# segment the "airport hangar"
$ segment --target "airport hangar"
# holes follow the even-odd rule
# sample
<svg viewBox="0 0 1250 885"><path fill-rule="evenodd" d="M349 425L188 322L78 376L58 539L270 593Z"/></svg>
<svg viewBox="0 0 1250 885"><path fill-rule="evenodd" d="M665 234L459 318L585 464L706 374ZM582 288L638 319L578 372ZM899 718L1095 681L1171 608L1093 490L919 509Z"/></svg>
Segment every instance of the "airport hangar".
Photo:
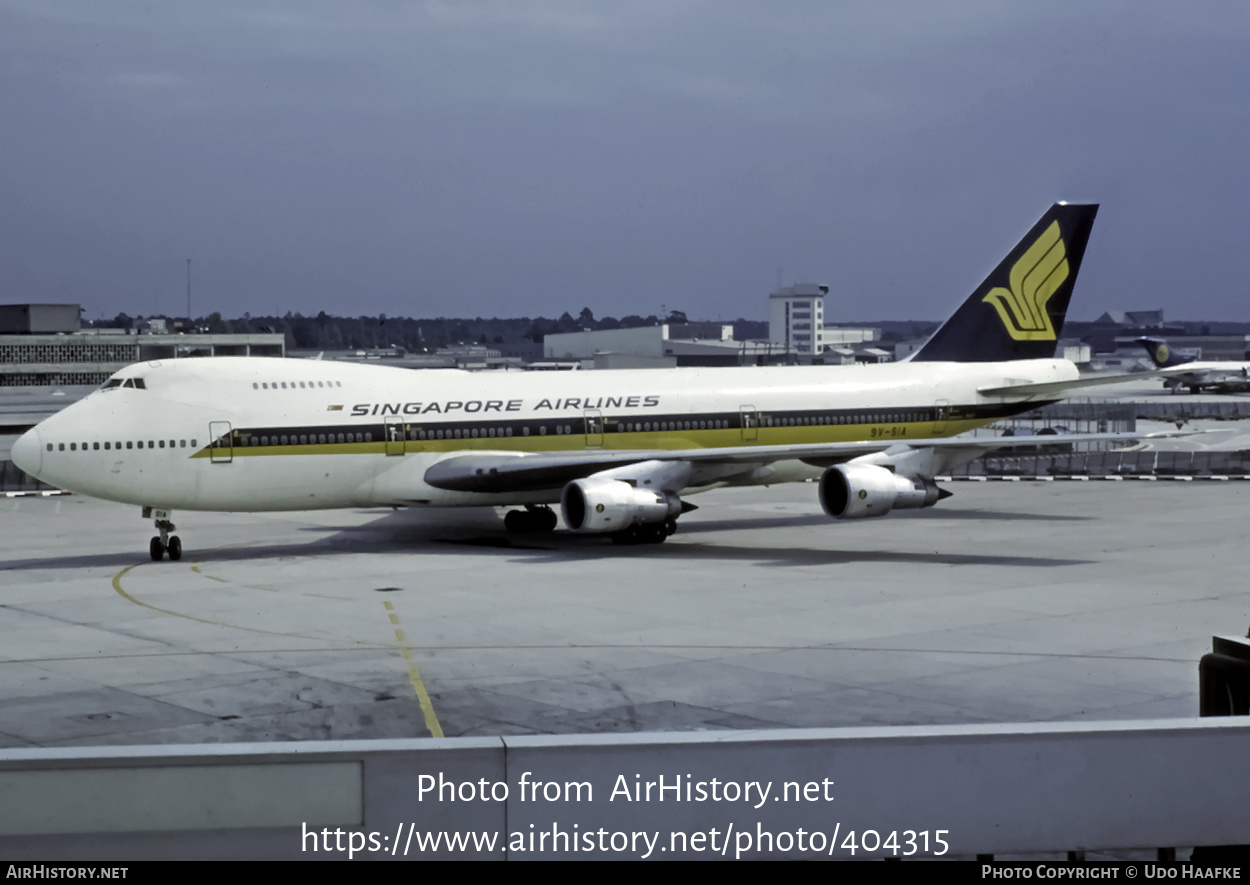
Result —
<svg viewBox="0 0 1250 885"><path fill-rule="evenodd" d="M504 533L496 512L354 511L295 514L182 514L190 555L181 563L150 563L142 554L146 527L129 508L76 496L26 495L3 500L5 599L0 611L0 745L9 748L4 774L133 768L134 746L164 745L185 761L187 745L224 744L227 751L281 753L287 742L452 737L511 741L515 753L546 735L566 757L589 733L636 751L649 732L682 732L723 745L737 735L846 737L888 747L893 737L977 740L1008 729L1016 739L1122 729L1136 741L1184 740L1218 767L1227 740L1244 741L1239 725L1197 723L1197 663L1216 634L1244 634L1250 612L1242 577L1243 472L1143 473L1134 471L1033 479L1007 467L953 485L956 496L930 510L861 523L832 523L822 514L811 485L708 492L663 548L616 548L599 539L560 534L524 540ZM245 834L191 823L182 833L202 856L227 856L242 843L269 857L275 832L262 821ZM975 851L1204 844L1176 819L1143 842L966 842ZM1200 790L1164 783L1174 808L1226 809L1206 778ZM1221 421L1190 452L1240 452L1238 424ZM0 837L5 849L57 852L63 836ZM1122 393L1163 417L1174 401L1145 385ZM1222 418L1243 408L1236 398L1185 398L1189 412L1205 401ZM1218 822L1197 815L1210 839L1230 841ZM78 839L89 857L102 843ZM73 832L102 833L92 820ZM418 745L452 753L438 740ZM1105 785L1086 771L1089 790Z"/></svg>

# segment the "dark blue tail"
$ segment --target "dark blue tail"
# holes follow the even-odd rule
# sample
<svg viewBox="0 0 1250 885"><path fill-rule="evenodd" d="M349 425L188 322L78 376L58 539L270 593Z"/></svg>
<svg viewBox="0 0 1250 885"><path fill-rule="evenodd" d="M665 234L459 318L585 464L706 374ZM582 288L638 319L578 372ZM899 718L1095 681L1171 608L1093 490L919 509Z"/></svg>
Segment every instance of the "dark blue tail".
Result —
<svg viewBox="0 0 1250 885"><path fill-rule="evenodd" d="M1149 337L1138 337L1133 342L1143 346L1151 360L1157 368L1167 368L1193 362L1197 357L1197 352L1189 350L1179 350L1170 348L1165 339Z"/></svg>
<svg viewBox="0 0 1250 885"><path fill-rule="evenodd" d="M1054 357L1075 282L1098 208L1096 204L1056 204L1052 206L989 276L910 360L919 361L987 362Z"/></svg>

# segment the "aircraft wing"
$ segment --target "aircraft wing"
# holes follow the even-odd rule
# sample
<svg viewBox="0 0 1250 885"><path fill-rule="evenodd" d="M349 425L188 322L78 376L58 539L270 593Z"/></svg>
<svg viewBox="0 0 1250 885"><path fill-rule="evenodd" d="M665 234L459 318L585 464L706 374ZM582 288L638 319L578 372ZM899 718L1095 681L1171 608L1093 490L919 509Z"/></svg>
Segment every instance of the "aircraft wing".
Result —
<svg viewBox="0 0 1250 885"><path fill-rule="evenodd" d="M502 493L558 489L565 484L603 471L648 462L684 462L696 468L696 475L719 478L740 474L778 461L799 460L820 468L879 453L898 455L928 450L969 459L993 450L1029 446L1050 446L1065 443L1113 440L1127 443L1141 440L1143 434L1061 434L1002 437L952 437L903 441L889 440L794 445L750 446L672 450L594 450L532 454L492 452L452 455L427 468L423 479L431 486L448 491Z"/></svg>

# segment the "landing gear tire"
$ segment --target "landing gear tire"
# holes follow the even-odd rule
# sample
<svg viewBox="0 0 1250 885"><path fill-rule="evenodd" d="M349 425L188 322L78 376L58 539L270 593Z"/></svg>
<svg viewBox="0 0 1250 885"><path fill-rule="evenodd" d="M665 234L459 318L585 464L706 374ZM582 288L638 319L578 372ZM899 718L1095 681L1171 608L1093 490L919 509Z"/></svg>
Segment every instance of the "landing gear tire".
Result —
<svg viewBox="0 0 1250 885"><path fill-rule="evenodd" d="M542 507L531 511L538 522L540 526L539 530L546 532L554 531L558 523L558 519L553 509L549 507Z"/></svg>
<svg viewBox="0 0 1250 885"><path fill-rule="evenodd" d="M613 542L620 545L653 544L661 543L676 530L675 520L668 520L661 523L648 523L630 526L629 528L611 535Z"/></svg>
<svg viewBox="0 0 1250 885"><path fill-rule="evenodd" d="M550 507L542 506L530 506L525 510L517 510L509 511L505 516L505 527L509 532L518 533L543 533L553 531L557 524L557 516Z"/></svg>
<svg viewBox="0 0 1250 885"><path fill-rule="evenodd" d="M176 561L180 559L182 554L182 546L179 538L170 534L177 528L169 519L169 511L159 510L144 506L143 513L144 519L156 515L155 526L160 535L152 538L150 544L150 556L153 561L161 561L167 552L171 561Z"/></svg>

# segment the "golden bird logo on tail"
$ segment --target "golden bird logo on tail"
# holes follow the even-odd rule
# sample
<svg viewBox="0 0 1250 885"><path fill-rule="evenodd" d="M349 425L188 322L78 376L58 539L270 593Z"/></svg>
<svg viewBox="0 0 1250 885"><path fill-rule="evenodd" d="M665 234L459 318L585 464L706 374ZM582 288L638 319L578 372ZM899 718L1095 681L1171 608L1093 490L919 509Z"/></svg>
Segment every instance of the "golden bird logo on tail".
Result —
<svg viewBox="0 0 1250 885"><path fill-rule="evenodd" d="M1056 340L1056 333L1046 308L1047 302L1069 276L1069 267L1066 250L1061 236L1059 224L1055 220L1013 266L1009 276L1010 289L995 286L983 300L991 304L998 313L1010 337L1016 340Z"/></svg>

